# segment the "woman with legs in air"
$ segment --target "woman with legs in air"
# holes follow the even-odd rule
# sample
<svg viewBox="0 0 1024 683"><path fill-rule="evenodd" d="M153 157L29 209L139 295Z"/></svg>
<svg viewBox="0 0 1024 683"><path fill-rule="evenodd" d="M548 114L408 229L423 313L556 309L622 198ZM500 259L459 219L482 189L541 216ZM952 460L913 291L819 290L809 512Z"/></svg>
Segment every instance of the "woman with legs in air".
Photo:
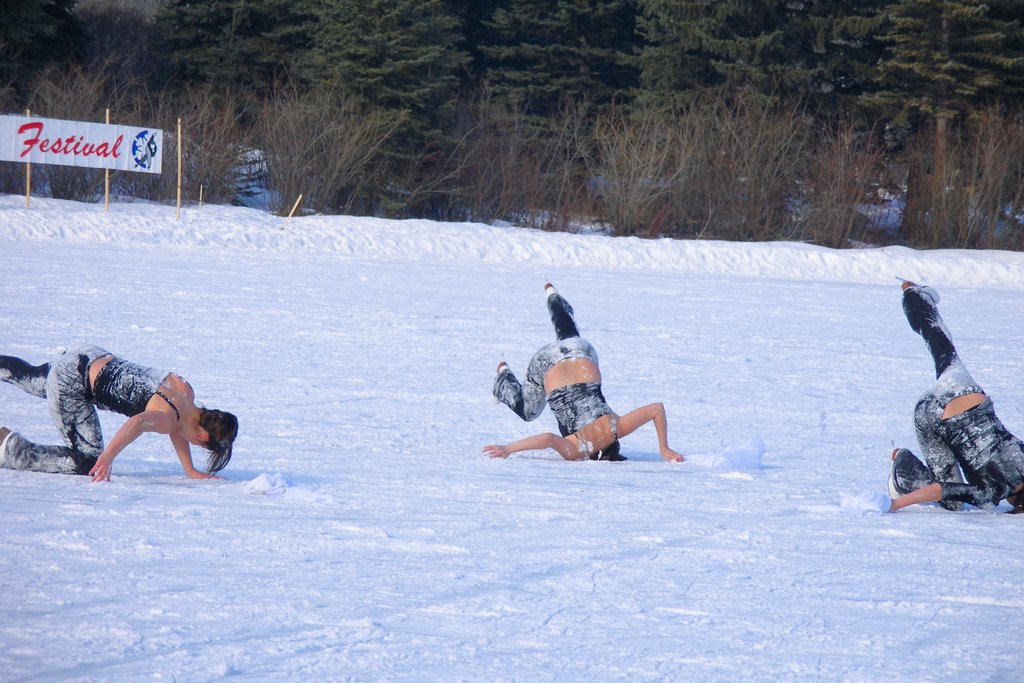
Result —
<svg viewBox="0 0 1024 683"><path fill-rule="evenodd" d="M618 438L627 436L646 423L654 422L662 458L680 463L685 458L668 446L665 411L662 403L653 403L619 416L607 404L601 390L602 380L596 352L591 344L580 337L573 316L573 308L548 282L545 286L547 304L557 339L536 352L529 365L524 383L520 383L505 362L499 364L493 391L495 397L528 422L540 416L546 402L556 416L561 434L542 433L504 445L488 445L482 450L490 457L504 458L515 452L552 448L567 460L596 459L621 460Z"/></svg>
<svg viewBox="0 0 1024 683"><path fill-rule="evenodd" d="M238 424L233 414L196 406L192 386L178 375L130 363L94 346L84 346L65 351L56 360L36 366L13 356L0 356L0 379L48 401L52 418L66 445L38 445L4 427L0 427L0 466L12 469L71 474L92 475L94 481L109 481L113 459L144 432L166 433L188 478L210 478L227 465L231 457ZM96 408L122 413L129 418L105 447ZM209 450L207 473L199 472L193 465L189 444Z"/></svg>
<svg viewBox="0 0 1024 683"><path fill-rule="evenodd" d="M890 513L917 503L936 502L947 509L958 510L966 503L990 510L1006 499L1018 513L1024 510L1024 443L1008 431L996 415L991 400L969 374L959 356L937 308L939 297L933 289L905 281L902 285L904 311L912 329L922 336L934 360L937 380L934 386L918 401L914 416L917 435L924 457L924 464L910 450L899 448L893 449L888 488L892 501Z"/></svg>

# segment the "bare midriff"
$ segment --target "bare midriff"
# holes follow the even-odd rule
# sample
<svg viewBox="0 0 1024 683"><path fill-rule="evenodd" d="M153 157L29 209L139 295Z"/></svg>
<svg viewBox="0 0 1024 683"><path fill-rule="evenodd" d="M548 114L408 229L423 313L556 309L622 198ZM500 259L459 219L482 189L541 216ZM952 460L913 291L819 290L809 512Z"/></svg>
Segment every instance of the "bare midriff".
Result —
<svg viewBox="0 0 1024 683"><path fill-rule="evenodd" d="M600 369L593 361L583 358L576 358L562 361L552 366L545 375L544 382L545 394L565 386L576 384L602 383Z"/></svg>
<svg viewBox="0 0 1024 683"><path fill-rule="evenodd" d="M89 389L94 391L95 387L96 379L105 366L114 358L113 354L107 354L107 355L94 359L89 366L88 370L89 384Z"/></svg>
<svg viewBox="0 0 1024 683"><path fill-rule="evenodd" d="M943 412L942 419L946 420L956 416L962 414L984 402L987 398L985 394L981 393L971 393L952 399L945 407Z"/></svg>
<svg viewBox="0 0 1024 683"><path fill-rule="evenodd" d="M584 426L568 438L576 440L577 446L586 456L605 449L617 438L617 429L616 424L618 416L613 413L609 413Z"/></svg>

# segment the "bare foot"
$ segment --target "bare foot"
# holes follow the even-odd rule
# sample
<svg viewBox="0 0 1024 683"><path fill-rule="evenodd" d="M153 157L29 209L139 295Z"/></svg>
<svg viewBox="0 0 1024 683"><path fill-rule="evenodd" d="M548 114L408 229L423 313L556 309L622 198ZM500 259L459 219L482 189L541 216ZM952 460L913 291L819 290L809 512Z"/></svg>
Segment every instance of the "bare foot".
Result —
<svg viewBox="0 0 1024 683"><path fill-rule="evenodd" d="M488 457L495 458L508 458L509 453L506 447L501 445L488 445L483 447L483 451Z"/></svg>

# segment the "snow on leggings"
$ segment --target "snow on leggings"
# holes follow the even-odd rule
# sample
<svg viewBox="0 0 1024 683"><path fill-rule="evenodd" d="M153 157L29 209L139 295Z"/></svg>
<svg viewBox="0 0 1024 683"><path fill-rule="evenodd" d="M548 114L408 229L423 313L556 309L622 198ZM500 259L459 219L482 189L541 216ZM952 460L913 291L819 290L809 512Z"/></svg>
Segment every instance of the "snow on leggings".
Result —
<svg viewBox="0 0 1024 683"><path fill-rule="evenodd" d="M915 427L927 466L943 489L940 504L949 509L959 509L961 502L988 508L997 505L1024 477L1024 444L1007 430L995 414L991 398L962 414L943 421L942 415L946 405L958 396L985 392L973 379L960 359L936 306L936 301L928 291L915 286L904 291L903 308L911 328L922 336L934 360L937 380L932 388L921 397L915 409Z"/></svg>
<svg viewBox="0 0 1024 683"><path fill-rule="evenodd" d="M533 421L541 414L546 403L546 396L544 388L544 377L554 364L568 359L583 358L598 363L596 351L590 343L580 337L575 321L572 306L560 295L552 292L547 299L547 305L556 336L556 341L544 346L535 353L529 364L525 380L522 385L507 366L496 377L493 389L493 395L517 414L522 420ZM573 431L569 426L558 423L563 436Z"/></svg>
<svg viewBox="0 0 1024 683"><path fill-rule="evenodd" d="M54 361L33 367L20 358L0 355L0 380L14 385L35 396L47 399L54 423L65 445L36 445L17 433L12 434L7 442L3 466L12 469L71 474L87 474L104 448L100 422L88 388L88 367L92 361L107 354L104 350L91 346L69 349Z"/></svg>

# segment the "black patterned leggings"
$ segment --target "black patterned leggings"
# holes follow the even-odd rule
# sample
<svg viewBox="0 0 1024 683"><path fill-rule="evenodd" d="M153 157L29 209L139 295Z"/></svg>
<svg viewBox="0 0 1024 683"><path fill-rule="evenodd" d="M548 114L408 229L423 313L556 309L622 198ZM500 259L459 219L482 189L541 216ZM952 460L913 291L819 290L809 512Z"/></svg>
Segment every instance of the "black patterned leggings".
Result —
<svg viewBox="0 0 1024 683"><path fill-rule="evenodd" d="M917 403L914 416L916 432L928 468L942 488L941 504L948 509L958 509L963 502L985 508L994 507L1024 479L1024 444L1006 429L995 413L991 399L959 415L944 420L942 416L946 406L952 399L969 394L984 392L971 376L959 357L933 299L926 290L915 286L905 290L903 300L904 311L912 329L922 336L935 362L936 383Z"/></svg>
<svg viewBox="0 0 1024 683"><path fill-rule="evenodd" d="M543 347L534 354L527 369L525 380L522 384L507 366L500 371L495 380L492 394L525 421L531 421L540 416L546 404L546 396L544 388L544 377L554 364L572 358L587 358L596 361L596 353L588 342L580 338L574 319L572 306L556 292L547 297L547 305L556 336L556 341ZM563 437L571 432L566 425L559 424Z"/></svg>
<svg viewBox="0 0 1024 683"><path fill-rule="evenodd" d="M54 423L65 445L36 445L17 433L11 434L1 456L3 466L12 469L71 474L88 474L104 447L99 418L88 387L88 367L92 361L107 354L104 350L91 346L68 349L54 361L34 366L19 358L0 355L0 380L19 387L28 393L47 400Z"/></svg>
<svg viewBox="0 0 1024 683"><path fill-rule="evenodd" d="M507 366L496 377L492 394L525 421L532 421L541 414L547 402L544 386L544 378L553 365L568 359L584 358L597 364L598 358L596 351L591 344L579 336L572 306L559 293L552 293L547 298L547 307L557 340L546 345L535 353L528 366L525 379L522 384ZM556 413L560 433L564 437L577 431L582 425L575 423L576 419L569 419L570 424ZM617 439L602 451L600 457L609 460L622 459L619 454L620 444ZM581 409L580 417L587 414L590 406L585 404L563 407L562 414L572 413L575 406Z"/></svg>

